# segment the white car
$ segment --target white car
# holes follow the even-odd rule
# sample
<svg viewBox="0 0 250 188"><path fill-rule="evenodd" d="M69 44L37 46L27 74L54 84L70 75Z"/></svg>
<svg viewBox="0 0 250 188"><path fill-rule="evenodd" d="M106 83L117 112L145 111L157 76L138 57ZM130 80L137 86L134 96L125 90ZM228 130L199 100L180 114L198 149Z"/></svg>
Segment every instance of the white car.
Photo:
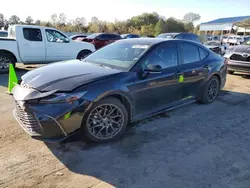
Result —
<svg viewBox="0 0 250 188"><path fill-rule="evenodd" d="M82 59L88 55L96 50L94 45L90 43L84 42L76 42L69 38L62 32L56 29L47 27L27 25L14 25L9 27L8 34L8 38L0 38L0 73L7 73L9 68L9 64L11 63L15 66L15 62L21 62L25 64L34 63L47 63L65 60L76 59Z"/></svg>

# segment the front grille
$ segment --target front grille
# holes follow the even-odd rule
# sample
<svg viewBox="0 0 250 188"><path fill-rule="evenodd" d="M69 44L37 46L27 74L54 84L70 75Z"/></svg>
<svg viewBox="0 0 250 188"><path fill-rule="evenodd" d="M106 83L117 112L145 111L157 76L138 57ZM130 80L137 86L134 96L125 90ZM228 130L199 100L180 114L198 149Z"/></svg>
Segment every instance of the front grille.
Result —
<svg viewBox="0 0 250 188"><path fill-rule="evenodd" d="M239 61L243 61L250 62L250 56L248 57L246 57L246 58L239 54L233 54L230 58L230 60Z"/></svg>
<svg viewBox="0 0 250 188"><path fill-rule="evenodd" d="M34 114L30 112L26 112L18 103L19 102L15 102L15 109L16 109L15 113L16 117L21 125L29 134L34 135L41 135L42 133L42 129L37 119Z"/></svg>

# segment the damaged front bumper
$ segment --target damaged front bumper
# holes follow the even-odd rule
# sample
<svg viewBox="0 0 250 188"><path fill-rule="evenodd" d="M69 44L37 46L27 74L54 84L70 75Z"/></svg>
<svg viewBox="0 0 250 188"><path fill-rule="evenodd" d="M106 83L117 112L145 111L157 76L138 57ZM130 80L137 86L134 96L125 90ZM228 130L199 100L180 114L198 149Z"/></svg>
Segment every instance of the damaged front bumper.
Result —
<svg viewBox="0 0 250 188"><path fill-rule="evenodd" d="M73 134L77 133L80 130L84 113L88 108L92 102L82 99L79 93L73 96L79 96L72 101L62 100L62 96L50 97L57 91L50 92L46 92L42 93L33 89L25 88L18 85L13 89L13 96L15 100L15 109L13 110L13 114L15 118L22 128L33 138L47 142L60 142L64 140Z"/></svg>

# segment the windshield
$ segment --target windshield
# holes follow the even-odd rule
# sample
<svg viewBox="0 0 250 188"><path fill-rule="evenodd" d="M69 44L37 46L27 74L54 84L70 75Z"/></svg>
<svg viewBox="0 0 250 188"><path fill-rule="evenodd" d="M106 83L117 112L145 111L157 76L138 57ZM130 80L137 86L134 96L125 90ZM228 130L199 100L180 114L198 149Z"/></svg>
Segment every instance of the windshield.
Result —
<svg viewBox="0 0 250 188"><path fill-rule="evenodd" d="M8 33L6 32L1 32L0 30L0 37L7 37L8 35Z"/></svg>
<svg viewBox="0 0 250 188"><path fill-rule="evenodd" d="M99 33L96 33L92 34L86 37L86 38L90 39L94 39L95 38L99 35L101 35Z"/></svg>
<svg viewBox="0 0 250 188"><path fill-rule="evenodd" d="M250 45L250 37L244 41L243 44L244 45Z"/></svg>
<svg viewBox="0 0 250 188"><path fill-rule="evenodd" d="M220 42L211 41L204 43L207 45L216 46L220 45Z"/></svg>
<svg viewBox="0 0 250 188"><path fill-rule="evenodd" d="M170 39L174 37L176 35L174 34L161 34L156 37L157 38L165 38Z"/></svg>
<svg viewBox="0 0 250 188"><path fill-rule="evenodd" d="M106 66L119 69L126 70L133 66L133 65L138 58L146 51L149 46L150 45L131 43L115 42L103 48L102 48L90 55L85 58L84 61L92 63Z"/></svg>

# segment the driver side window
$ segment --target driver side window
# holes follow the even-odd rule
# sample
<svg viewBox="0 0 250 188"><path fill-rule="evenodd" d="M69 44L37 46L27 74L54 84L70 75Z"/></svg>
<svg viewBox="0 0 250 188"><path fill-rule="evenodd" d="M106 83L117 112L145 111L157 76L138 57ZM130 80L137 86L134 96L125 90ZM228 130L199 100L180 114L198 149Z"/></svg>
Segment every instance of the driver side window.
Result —
<svg viewBox="0 0 250 188"><path fill-rule="evenodd" d="M68 42L68 38L59 32L55 30L51 30L47 29L44 31L46 32L46 36L48 41L51 42L61 43Z"/></svg>
<svg viewBox="0 0 250 188"><path fill-rule="evenodd" d="M145 68L148 64L152 64L159 65L164 69L177 66L178 64L178 56L177 45L174 43L163 43L154 48L147 56L144 60L142 64L142 68L145 69Z"/></svg>

